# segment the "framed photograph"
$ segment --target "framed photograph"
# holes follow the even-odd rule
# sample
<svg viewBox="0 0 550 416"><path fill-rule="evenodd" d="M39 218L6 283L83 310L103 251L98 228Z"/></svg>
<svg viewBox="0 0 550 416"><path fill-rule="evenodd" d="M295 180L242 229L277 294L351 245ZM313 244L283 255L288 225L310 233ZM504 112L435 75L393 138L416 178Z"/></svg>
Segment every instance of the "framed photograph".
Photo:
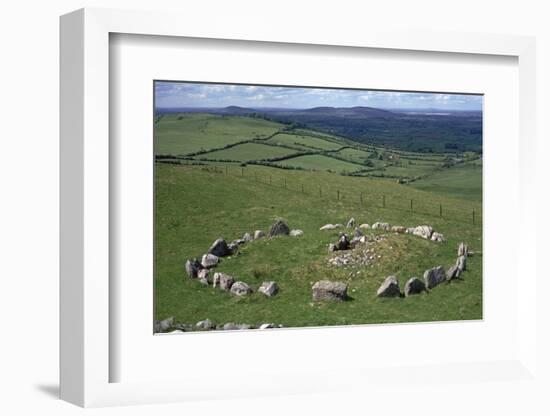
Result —
<svg viewBox="0 0 550 416"><path fill-rule="evenodd" d="M400 33L368 29L327 39L321 27L305 35L294 29L281 33L271 26L239 37L222 25L210 30L192 22L183 27L173 14L86 9L61 17L61 397L75 404L89 406L380 389L391 379L400 379L399 395L413 394L409 387L462 380L472 386L485 382L536 382L536 275L532 251L535 217L523 214L532 191L527 182L533 168L534 116L534 39L504 35ZM523 230L513 251L500 232L515 217Z"/></svg>

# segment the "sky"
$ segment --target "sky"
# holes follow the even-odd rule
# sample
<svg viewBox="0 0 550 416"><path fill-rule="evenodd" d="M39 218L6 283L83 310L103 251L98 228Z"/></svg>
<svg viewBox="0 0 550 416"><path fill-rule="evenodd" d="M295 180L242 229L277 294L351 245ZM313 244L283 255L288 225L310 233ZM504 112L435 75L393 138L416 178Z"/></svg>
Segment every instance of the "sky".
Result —
<svg viewBox="0 0 550 416"><path fill-rule="evenodd" d="M211 84L155 81L155 102L157 108L198 107L215 107L238 106L252 108L297 108L302 109L322 106L345 107L364 106L387 109L431 109L454 110L481 110L483 97L479 95L468 95L437 93L430 93L360 90L260 86L229 84Z"/></svg>

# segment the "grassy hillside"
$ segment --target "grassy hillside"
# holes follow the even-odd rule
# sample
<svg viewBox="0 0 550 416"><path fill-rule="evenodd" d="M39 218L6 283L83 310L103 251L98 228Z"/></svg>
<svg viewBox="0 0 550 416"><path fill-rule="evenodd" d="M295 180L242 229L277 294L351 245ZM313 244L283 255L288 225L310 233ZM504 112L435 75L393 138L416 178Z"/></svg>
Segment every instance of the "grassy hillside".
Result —
<svg viewBox="0 0 550 416"><path fill-rule="evenodd" d="M469 217L472 207L479 209L481 204L423 191L376 179L345 177L331 173L279 170L261 166L246 167L243 177L239 167L230 168L226 176L225 170L212 167L157 165L156 170L156 306L155 315L158 320L173 315L177 321L191 323L208 318L216 322L242 322L249 323L276 322L288 326L334 325L360 323L479 319L482 312L482 256L469 258L469 270L464 276L464 280L438 286L428 294L402 299L377 299L375 291L388 274L397 274L402 286L410 276L420 276L428 268L441 264L447 268L455 261L457 243L466 240L475 251L481 251L481 224L471 224ZM239 299L187 278L183 266L186 259L202 255L215 238L224 237L230 240L257 229L265 229L278 218L283 218L293 228L302 229L306 234L301 238L284 237L255 241L244 246L239 256L224 259L217 270L229 273L257 288L264 280L276 280L281 288L279 295L271 299L256 293L247 298ZM377 247L377 255L381 256L374 265L355 269L346 269L328 265L327 243L337 240L336 232L322 232L317 229L325 223L346 222L352 215L360 222L386 221L398 225L410 226L428 223L446 236L447 242L440 244L409 235L391 235ZM352 301L335 304L312 304L311 299L311 283L322 279L340 280L349 283ZM417 204L413 213L408 208L407 200L413 198ZM442 218L438 216L440 202L448 208ZM364 192L364 204L359 203L359 191ZM381 205L381 196L385 194L386 208ZM340 190L340 200L336 200L336 190Z"/></svg>
<svg viewBox="0 0 550 416"><path fill-rule="evenodd" d="M241 161L256 160L260 160L268 158L273 158L291 155L296 153L296 150L274 146L270 146L259 143L245 143L233 147L200 155L196 159L216 159L221 160L221 159Z"/></svg>

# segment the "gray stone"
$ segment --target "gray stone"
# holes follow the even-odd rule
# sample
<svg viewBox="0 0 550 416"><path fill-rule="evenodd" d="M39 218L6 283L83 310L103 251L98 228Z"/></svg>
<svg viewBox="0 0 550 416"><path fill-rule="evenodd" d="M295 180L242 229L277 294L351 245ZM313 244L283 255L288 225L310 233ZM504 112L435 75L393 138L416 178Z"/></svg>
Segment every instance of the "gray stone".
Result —
<svg viewBox="0 0 550 416"><path fill-rule="evenodd" d="M325 224L324 226L320 227L319 231L333 230L337 228L334 224Z"/></svg>
<svg viewBox="0 0 550 416"><path fill-rule="evenodd" d="M329 253L337 251L336 245L332 243L329 243L328 247L328 251Z"/></svg>
<svg viewBox="0 0 550 416"><path fill-rule="evenodd" d="M197 277L200 283L201 283L204 285L208 285L211 283L210 270L205 268L206 269L201 269L198 273Z"/></svg>
<svg viewBox="0 0 550 416"><path fill-rule="evenodd" d="M377 291L377 297L397 297L401 296L398 279L394 276L388 276L384 281Z"/></svg>
<svg viewBox="0 0 550 416"><path fill-rule="evenodd" d="M380 229L386 231L390 231L391 227L389 223L379 222L377 222L372 225L372 229Z"/></svg>
<svg viewBox="0 0 550 416"><path fill-rule="evenodd" d="M405 296L409 296L415 294L419 294L425 291L427 291L424 281L416 277L411 277L406 283L404 289L404 294Z"/></svg>
<svg viewBox="0 0 550 416"><path fill-rule="evenodd" d="M173 326L174 322L174 317L169 317L169 318L162 320L159 323L159 327L162 332L168 331Z"/></svg>
<svg viewBox="0 0 550 416"><path fill-rule="evenodd" d="M369 229L370 227L370 225L366 223L362 224L358 227L361 229Z"/></svg>
<svg viewBox="0 0 550 416"><path fill-rule="evenodd" d="M407 227L405 233L408 234L413 234L415 229L415 227L409 227L408 229Z"/></svg>
<svg viewBox="0 0 550 416"><path fill-rule="evenodd" d="M467 267L467 259L465 255L462 255L457 258L457 260L456 265L460 271L461 272L465 271Z"/></svg>
<svg viewBox="0 0 550 416"><path fill-rule="evenodd" d="M203 254L201 261L201 265L205 268L210 268L214 267L218 264L219 260L219 257L213 254L205 254L204 256Z"/></svg>
<svg viewBox="0 0 550 416"><path fill-rule="evenodd" d="M214 274L213 279L213 287L219 287L221 290L228 291L230 290L235 281L233 277L224 273L220 273L218 272Z"/></svg>
<svg viewBox="0 0 550 416"><path fill-rule="evenodd" d="M461 272L458 266L456 265L454 265L449 268L446 274L446 278L448 281L459 278Z"/></svg>
<svg viewBox="0 0 550 416"><path fill-rule="evenodd" d="M425 271L423 278L427 288L431 289L446 280L446 274L444 269L442 266L438 266Z"/></svg>
<svg viewBox="0 0 550 416"><path fill-rule="evenodd" d="M243 239L236 239L231 242L231 244L234 244L238 246L241 245L245 244L247 242Z"/></svg>
<svg viewBox="0 0 550 416"><path fill-rule="evenodd" d="M232 254L225 240L221 238L219 238L211 245L207 252L207 253L212 254L218 257L222 257L227 256Z"/></svg>
<svg viewBox="0 0 550 416"><path fill-rule="evenodd" d="M187 274L189 278L196 278L199 271L202 267L201 263L196 259L186 260L185 269Z"/></svg>
<svg viewBox="0 0 550 416"><path fill-rule="evenodd" d="M469 252L468 245L462 242L458 245L457 255L460 257L461 256L467 256Z"/></svg>
<svg viewBox="0 0 550 416"><path fill-rule="evenodd" d="M253 240L253 238L251 234L247 232L243 235L242 240L246 241L244 242L249 242Z"/></svg>
<svg viewBox="0 0 550 416"><path fill-rule="evenodd" d="M247 283L240 281L238 281L233 283L230 289L230 293L237 296L244 296L248 295L252 293L252 290Z"/></svg>
<svg viewBox="0 0 550 416"><path fill-rule="evenodd" d="M431 240L437 242L441 242L445 241L443 234L437 232L433 232L431 238Z"/></svg>
<svg viewBox="0 0 550 416"><path fill-rule="evenodd" d="M355 228L356 224L356 222L354 218L352 216L348 222L346 226L346 228Z"/></svg>
<svg viewBox="0 0 550 416"><path fill-rule="evenodd" d="M405 227L401 226L392 226L391 229L392 232L397 233L401 233L401 234L405 233L407 229Z"/></svg>
<svg viewBox="0 0 550 416"><path fill-rule="evenodd" d="M263 282L259 288L258 291L268 297L272 297L276 295L278 292L278 287L277 283L273 281L268 281L270 282Z"/></svg>
<svg viewBox="0 0 550 416"><path fill-rule="evenodd" d="M297 229L290 231L290 236L294 237L298 237L303 235L305 233L301 230Z"/></svg>
<svg viewBox="0 0 550 416"><path fill-rule="evenodd" d="M223 325L223 330L235 330L239 329L238 325L234 323L230 322L232 323L227 323Z"/></svg>
<svg viewBox="0 0 550 416"><path fill-rule="evenodd" d="M278 326L273 323L264 323L259 326L259 329L264 330L264 329L268 329L277 328L277 327Z"/></svg>
<svg viewBox="0 0 550 416"><path fill-rule="evenodd" d="M288 235L290 232L288 225L281 220L279 220L273 224L270 228L268 234L269 237L274 237L280 235Z"/></svg>
<svg viewBox="0 0 550 416"><path fill-rule="evenodd" d="M232 255L236 254L238 251L238 244L231 242L232 243L228 244L228 248Z"/></svg>
<svg viewBox="0 0 550 416"><path fill-rule="evenodd" d="M355 228L354 232L354 236L356 237L360 237L363 236L363 232L358 228Z"/></svg>
<svg viewBox="0 0 550 416"><path fill-rule="evenodd" d="M345 301L347 298L347 291L348 287L347 284L340 282L334 282L326 280L315 282L315 284L312 287L312 293L313 301Z"/></svg>
<svg viewBox="0 0 550 416"><path fill-rule="evenodd" d="M412 234L426 239L430 239L432 235L433 231L433 227L426 225L422 225L414 228L414 230Z"/></svg>
<svg viewBox="0 0 550 416"><path fill-rule="evenodd" d="M195 326L197 329L204 330L211 330L216 328L215 324L211 321L209 319L205 319L207 320L204 320L197 322Z"/></svg>
<svg viewBox="0 0 550 416"><path fill-rule="evenodd" d="M265 237L265 235L264 231L260 230L256 230L254 233L254 238L255 240Z"/></svg>

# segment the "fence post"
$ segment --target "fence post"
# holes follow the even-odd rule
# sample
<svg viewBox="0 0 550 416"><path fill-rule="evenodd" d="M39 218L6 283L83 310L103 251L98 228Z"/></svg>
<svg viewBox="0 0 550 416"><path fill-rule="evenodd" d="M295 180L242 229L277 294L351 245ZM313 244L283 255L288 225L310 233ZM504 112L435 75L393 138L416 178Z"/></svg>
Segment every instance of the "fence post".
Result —
<svg viewBox="0 0 550 416"><path fill-rule="evenodd" d="M284 180L284 188L287 189L286 177Z"/></svg>
<svg viewBox="0 0 550 416"><path fill-rule="evenodd" d="M269 179L269 183L271 186L272 182L272 177L270 174Z"/></svg>
<svg viewBox="0 0 550 416"><path fill-rule="evenodd" d="M228 168L229 167L225 166L225 172L227 176L228 174Z"/></svg>
<svg viewBox="0 0 550 416"><path fill-rule="evenodd" d="M363 204L363 194L361 191L360 196L360 203L362 207Z"/></svg>
<svg viewBox="0 0 550 416"><path fill-rule="evenodd" d="M241 176L244 176L244 167L241 167Z"/></svg>
<svg viewBox="0 0 550 416"><path fill-rule="evenodd" d="M382 198L382 206L384 209L386 205L385 204L385 195L383 195Z"/></svg>
<svg viewBox="0 0 550 416"><path fill-rule="evenodd" d="M322 193L321 186L319 186L319 193L320 199L322 197Z"/></svg>
<svg viewBox="0 0 550 416"><path fill-rule="evenodd" d="M340 198L340 192L341 191L337 190L337 200L341 199Z"/></svg>
<svg viewBox="0 0 550 416"><path fill-rule="evenodd" d="M257 182L257 173L255 172L254 174L255 182Z"/></svg>
<svg viewBox="0 0 550 416"><path fill-rule="evenodd" d="M472 221L474 225L475 223L475 209L473 209L472 212Z"/></svg>
<svg viewBox="0 0 550 416"><path fill-rule="evenodd" d="M412 213L413 210L413 199L411 199L410 202L410 209Z"/></svg>
<svg viewBox="0 0 550 416"><path fill-rule="evenodd" d="M304 186L302 183L301 188L303 194L304 192Z"/></svg>
<svg viewBox="0 0 550 416"><path fill-rule="evenodd" d="M440 217L442 217L442 204L440 204Z"/></svg>

